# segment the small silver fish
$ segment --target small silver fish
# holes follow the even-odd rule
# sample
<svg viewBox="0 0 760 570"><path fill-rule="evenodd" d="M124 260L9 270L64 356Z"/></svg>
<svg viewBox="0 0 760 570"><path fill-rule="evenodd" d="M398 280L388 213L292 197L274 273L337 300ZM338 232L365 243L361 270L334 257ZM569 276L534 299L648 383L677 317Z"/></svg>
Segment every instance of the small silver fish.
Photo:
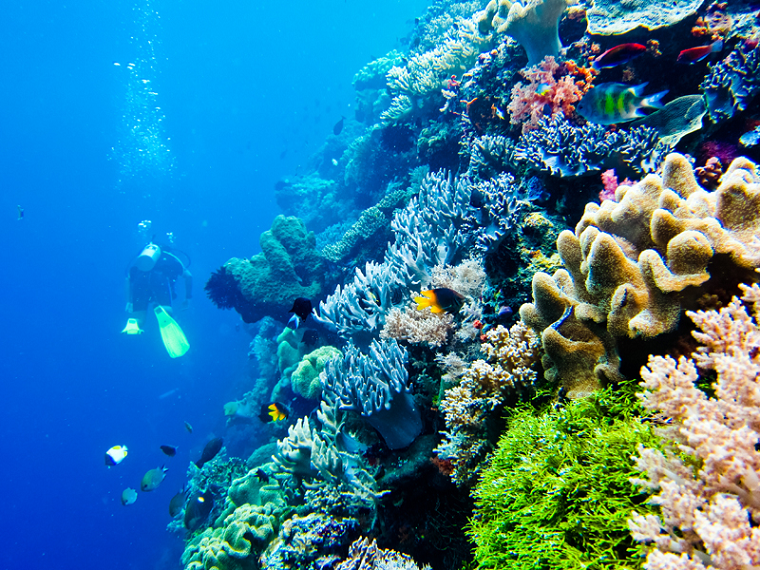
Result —
<svg viewBox="0 0 760 570"><path fill-rule="evenodd" d="M149 470L144 476L141 482L141 490L144 492L152 491L157 489L166 476L167 468L163 466L162 467Z"/></svg>
<svg viewBox="0 0 760 570"><path fill-rule="evenodd" d="M133 504L136 500L138 495L136 491L132 488L128 488L123 491L121 497L121 501L122 505L127 506Z"/></svg>

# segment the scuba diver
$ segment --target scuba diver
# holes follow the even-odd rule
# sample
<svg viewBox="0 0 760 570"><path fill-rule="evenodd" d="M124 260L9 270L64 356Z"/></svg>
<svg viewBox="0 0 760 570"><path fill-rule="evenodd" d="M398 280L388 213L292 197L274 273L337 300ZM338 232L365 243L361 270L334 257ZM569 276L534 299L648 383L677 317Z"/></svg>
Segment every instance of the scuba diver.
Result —
<svg viewBox="0 0 760 570"><path fill-rule="evenodd" d="M192 296L192 276L184 262L168 247L161 247L152 242L146 246L129 267L126 283L126 312L131 315L122 333L133 335L142 333L141 325L144 323L149 305L153 304L163 342L170 356L176 358L185 354L189 348L189 344L181 328L172 317L172 300L177 298L175 283L180 276L184 277L185 287L184 309Z"/></svg>

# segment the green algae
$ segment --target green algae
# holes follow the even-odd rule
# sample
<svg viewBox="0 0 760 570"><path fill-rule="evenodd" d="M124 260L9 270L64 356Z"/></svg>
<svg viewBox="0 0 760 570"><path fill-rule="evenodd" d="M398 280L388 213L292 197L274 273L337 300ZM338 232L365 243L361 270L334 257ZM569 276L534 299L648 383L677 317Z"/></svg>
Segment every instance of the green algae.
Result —
<svg viewBox="0 0 760 570"><path fill-rule="evenodd" d="M649 426L640 420L641 411L635 397L635 383L629 382L613 390L609 388L584 399L541 411L525 407L512 413L488 467L484 471L473 493L477 510L466 531L476 545L474 567L480 569L499 568L522 569L565 569L638 568L636 553L641 552L629 534L627 520L635 507L640 513L652 509L643 503L647 499L628 480L638 475L631 460L639 443L649 447L660 447Z"/></svg>

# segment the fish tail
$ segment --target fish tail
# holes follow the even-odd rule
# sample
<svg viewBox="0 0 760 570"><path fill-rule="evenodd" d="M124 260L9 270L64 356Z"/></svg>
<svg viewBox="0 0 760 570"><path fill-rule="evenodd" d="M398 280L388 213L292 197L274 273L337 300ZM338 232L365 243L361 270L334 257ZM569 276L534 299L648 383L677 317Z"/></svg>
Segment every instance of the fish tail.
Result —
<svg viewBox="0 0 760 570"><path fill-rule="evenodd" d="M664 105L662 100L667 94L669 90L665 90L658 93L649 96L642 99L641 103L641 107L662 108Z"/></svg>
<svg viewBox="0 0 760 570"><path fill-rule="evenodd" d="M723 40L724 39L720 38L719 39L712 43L710 51L713 53L720 52L723 48Z"/></svg>

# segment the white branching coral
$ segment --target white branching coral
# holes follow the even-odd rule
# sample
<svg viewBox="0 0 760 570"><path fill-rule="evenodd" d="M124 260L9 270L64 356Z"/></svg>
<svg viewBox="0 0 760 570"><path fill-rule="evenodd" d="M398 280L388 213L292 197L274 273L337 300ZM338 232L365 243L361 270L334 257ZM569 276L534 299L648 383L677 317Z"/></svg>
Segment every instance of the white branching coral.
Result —
<svg viewBox="0 0 760 570"><path fill-rule="evenodd" d="M450 331L454 329L454 321L453 316L447 313L437 314L427 311L419 311L408 306L404 311L396 308L391 310L386 318L385 324L380 334L380 339L391 338L412 343L426 343L434 347L441 347L447 342Z"/></svg>
<svg viewBox="0 0 760 570"><path fill-rule="evenodd" d="M659 411L673 422L662 433L682 455L642 448L635 465L649 477L632 482L660 492L650 500L661 507L662 517L634 514L629 523L634 539L656 546L648 555L645 568L700 569L708 567L728 570L760 568L760 389L760 286L742 286L744 305L736 298L720 311L687 312L700 330L693 334L703 345L691 359L654 356L642 371L644 391L640 397L645 408ZM718 374L710 397L697 388L698 368Z"/></svg>
<svg viewBox="0 0 760 570"><path fill-rule="evenodd" d="M435 450L439 458L450 461L453 467L452 478L458 484L464 483L477 472L477 464L488 450L488 445L485 440L486 422L489 413L502 404L509 392L532 385L537 375L533 367L538 358L540 342L536 334L520 321L510 329L500 326L485 333L486 341L481 347L488 359L474 361L464 373L459 384L447 390L439 407L444 415L447 430L444 434L446 438Z"/></svg>

